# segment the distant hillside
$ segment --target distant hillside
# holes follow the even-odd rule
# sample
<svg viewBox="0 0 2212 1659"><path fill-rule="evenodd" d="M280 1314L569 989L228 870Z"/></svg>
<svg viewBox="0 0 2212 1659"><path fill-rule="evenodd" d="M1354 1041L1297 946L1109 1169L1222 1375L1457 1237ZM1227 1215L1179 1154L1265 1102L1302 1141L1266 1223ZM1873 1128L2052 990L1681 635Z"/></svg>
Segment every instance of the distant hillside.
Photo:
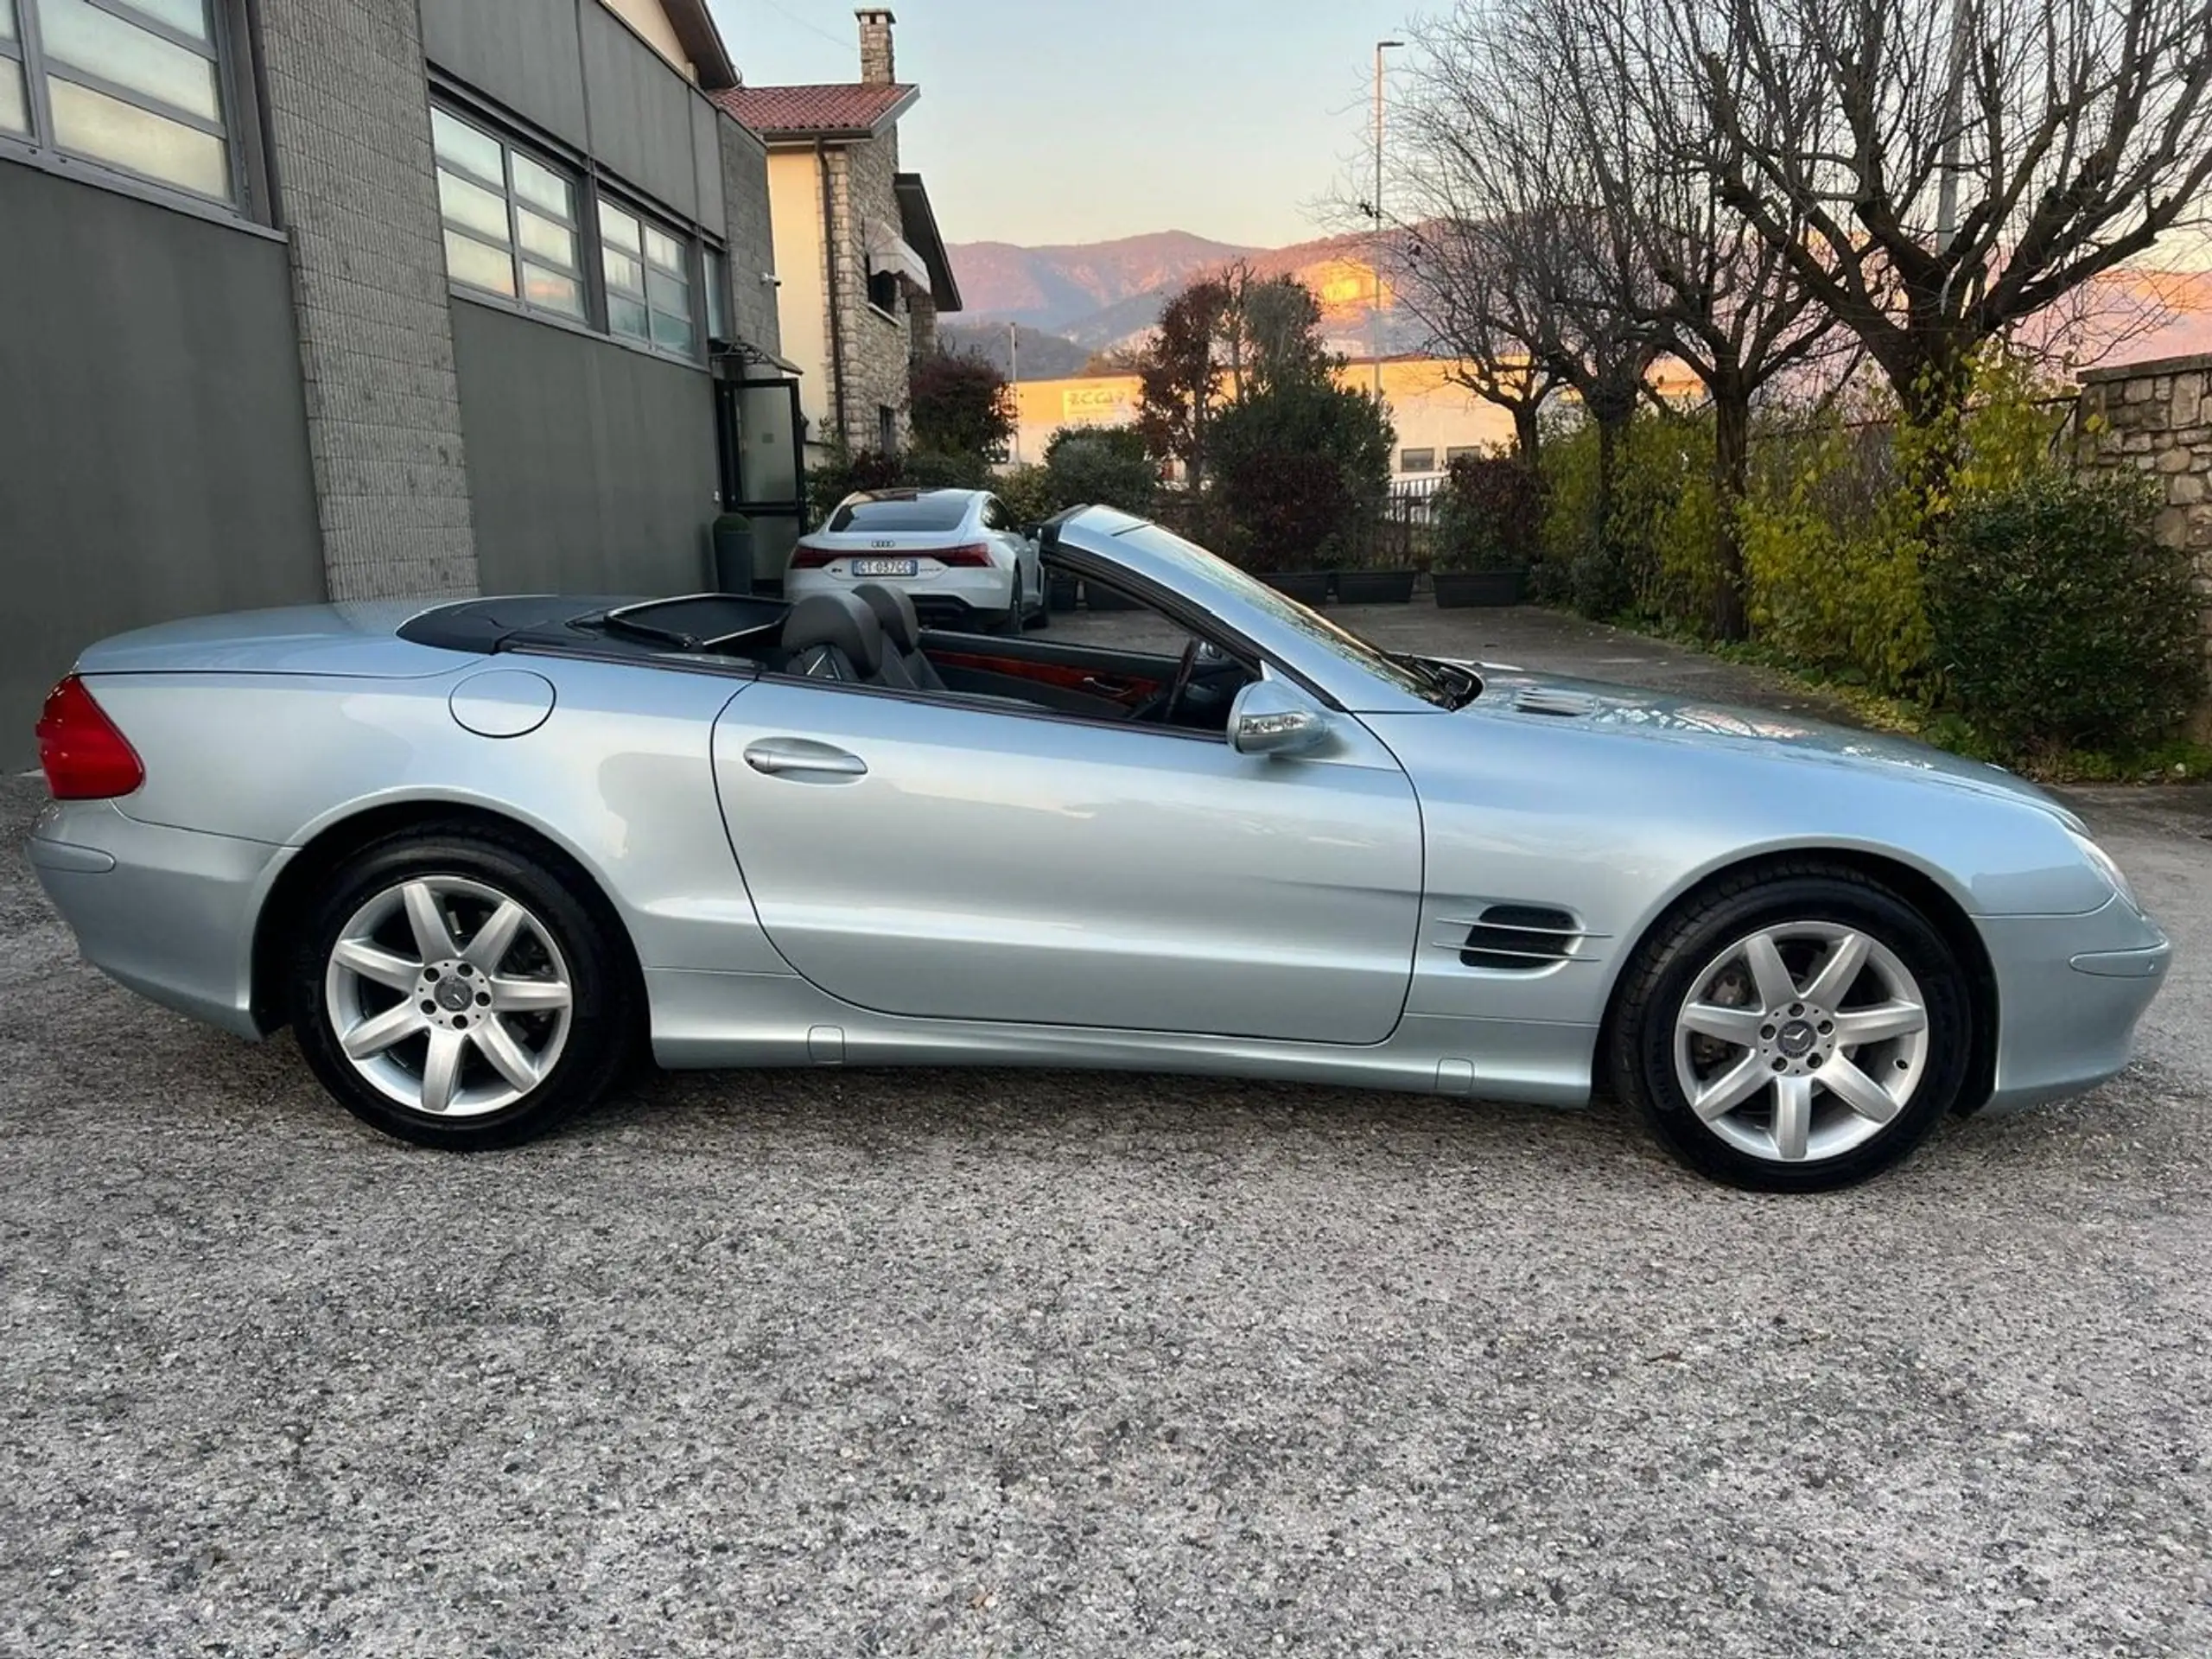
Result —
<svg viewBox="0 0 2212 1659"><path fill-rule="evenodd" d="M1061 335L1017 324L1019 329L1020 378L1025 380L1055 379L1081 375L1091 355L1090 350ZM1000 322L969 321L964 313L942 321L938 333L944 349L956 353L979 356L994 365L1001 373L1012 373L1007 325Z"/></svg>
<svg viewBox="0 0 2212 1659"><path fill-rule="evenodd" d="M1364 353L1373 282L1367 239L1360 236L1327 238L1274 250L1241 248L1173 232L1086 246L1022 249L1004 244L963 244L949 249L967 304L962 321L1014 320L1096 351L1129 343L1155 326L1164 305L1192 281L1214 274L1243 258L1259 276L1297 276L1323 300L1325 332L1339 350ZM1411 352L1426 345L1425 333L1403 312L1385 312L1384 351ZM1024 378L1034 378L1027 360L1030 347L1024 340Z"/></svg>
<svg viewBox="0 0 2212 1659"><path fill-rule="evenodd" d="M1374 283L1369 240L1363 234L1326 238L1274 250L1247 249L1173 232L1083 246L1026 249L999 243L957 245L949 249L969 308L944 332L1000 322L995 359L1005 368L1004 321L1024 323L1021 369L1025 380L1077 374L1090 354L1135 342L1155 326L1165 304L1192 281L1219 271L1241 257L1259 276L1294 276L1313 290L1323 304L1325 334L1332 348L1355 357L1368 354ZM2101 276L2024 331L2024 337L2084 366L2212 352L2212 271L2130 268ZM1385 354L1418 353L1431 348L1427 330L1408 310L1385 305L1379 346Z"/></svg>
<svg viewBox="0 0 2212 1659"><path fill-rule="evenodd" d="M1193 273L1256 251L1172 231L1090 245L1024 248L1004 243L962 243L948 249L966 304L962 316L969 321L1016 321L1056 333L1130 296L1163 289L1173 292Z"/></svg>

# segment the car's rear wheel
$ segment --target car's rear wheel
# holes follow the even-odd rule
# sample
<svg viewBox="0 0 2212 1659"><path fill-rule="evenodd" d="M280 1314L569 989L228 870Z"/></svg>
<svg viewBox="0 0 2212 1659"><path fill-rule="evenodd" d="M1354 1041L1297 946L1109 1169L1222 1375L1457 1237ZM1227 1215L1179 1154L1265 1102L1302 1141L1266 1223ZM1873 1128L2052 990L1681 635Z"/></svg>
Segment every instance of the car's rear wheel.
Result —
<svg viewBox="0 0 2212 1659"><path fill-rule="evenodd" d="M1911 905L1862 874L1845 868L1807 864L1738 877L1702 893L1657 928L1630 965L1618 1014L1613 1068L1619 1093L1639 1106L1664 1143L1695 1169L1735 1185L1768 1191L1823 1191L1862 1181L1905 1158L1952 1106L1964 1084L1971 1048L1971 1004L1965 976L1944 938Z"/></svg>
<svg viewBox="0 0 2212 1659"><path fill-rule="evenodd" d="M629 976L594 908L524 838L473 829L404 835L371 845L337 868L306 919L289 975L290 1012L303 1052L321 1081L351 1111L385 1132L426 1145L461 1150L511 1145L542 1133L602 1095L627 1058L635 1019Z"/></svg>

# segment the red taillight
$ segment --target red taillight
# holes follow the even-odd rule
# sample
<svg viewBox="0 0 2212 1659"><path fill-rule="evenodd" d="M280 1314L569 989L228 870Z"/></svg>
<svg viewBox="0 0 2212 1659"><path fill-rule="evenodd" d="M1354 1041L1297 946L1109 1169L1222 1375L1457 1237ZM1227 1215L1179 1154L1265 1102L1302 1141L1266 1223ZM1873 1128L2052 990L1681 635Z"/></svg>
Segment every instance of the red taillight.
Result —
<svg viewBox="0 0 2212 1659"><path fill-rule="evenodd" d="M829 550L801 543L795 546L789 561L788 568L798 569L825 568L840 555Z"/></svg>
<svg viewBox="0 0 2212 1659"><path fill-rule="evenodd" d="M967 568L989 568L992 563L989 547L982 543L965 545L931 552L925 556L933 556L947 566Z"/></svg>
<svg viewBox="0 0 2212 1659"><path fill-rule="evenodd" d="M41 762L52 794L55 799L103 799L128 795L145 782L144 769L135 750L75 675L62 680L48 696L35 729Z"/></svg>

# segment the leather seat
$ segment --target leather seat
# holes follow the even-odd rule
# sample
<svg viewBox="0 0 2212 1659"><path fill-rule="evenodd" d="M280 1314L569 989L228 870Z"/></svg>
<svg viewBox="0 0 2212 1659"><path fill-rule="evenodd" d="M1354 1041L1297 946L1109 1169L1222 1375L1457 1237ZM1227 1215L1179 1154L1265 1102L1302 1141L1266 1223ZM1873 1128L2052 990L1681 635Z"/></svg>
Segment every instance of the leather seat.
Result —
<svg viewBox="0 0 2212 1659"><path fill-rule="evenodd" d="M887 652L883 630L874 610L853 593L840 591L810 594L794 604L785 621L780 642L786 657L785 671L792 675L855 683L883 685Z"/></svg>
<svg viewBox="0 0 2212 1659"><path fill-rule="evenodd" d="M886 641L884 683L930 691L944 691L949 689L919 646L920 625L912 597L902 590L870 583L857 586L850 591L868 605L878 620Z"/></svg>

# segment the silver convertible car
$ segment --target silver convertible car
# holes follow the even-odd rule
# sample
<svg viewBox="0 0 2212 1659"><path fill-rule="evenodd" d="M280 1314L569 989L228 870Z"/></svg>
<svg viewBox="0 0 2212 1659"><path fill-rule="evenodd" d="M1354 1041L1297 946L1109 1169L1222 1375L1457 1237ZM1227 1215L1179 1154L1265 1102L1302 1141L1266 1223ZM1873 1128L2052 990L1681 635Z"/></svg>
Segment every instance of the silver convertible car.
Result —
<svg viewBox="0 0 2212 1659"><path fill-rule="evenodd" d="M643 1046L665 1067L1000 1064L1230 1073L1572 1106L1604 1090L1637 1105L1667 1145L1700 1172L1746 1186L1808 1191L1859 1180L1904 1156L1946 1112L2008 1109L2082 1090L2120 1069L2169 954L2119 870L2063 806L2008 773L1891 740L1375 647L1152 523L1090 507L1041 528L1047 564L1149 607L1185 641L1178 653L921 631L902 596L881 588L782 602L728 595L359 604L211 618L129 633L90 648L50 700L40 734L51 791L29 855L92 963L149 998L249 1038L289 1025L319 1079L353 1112L397 1136L455 1149L514 1143L601 1095Z"/></svg>

